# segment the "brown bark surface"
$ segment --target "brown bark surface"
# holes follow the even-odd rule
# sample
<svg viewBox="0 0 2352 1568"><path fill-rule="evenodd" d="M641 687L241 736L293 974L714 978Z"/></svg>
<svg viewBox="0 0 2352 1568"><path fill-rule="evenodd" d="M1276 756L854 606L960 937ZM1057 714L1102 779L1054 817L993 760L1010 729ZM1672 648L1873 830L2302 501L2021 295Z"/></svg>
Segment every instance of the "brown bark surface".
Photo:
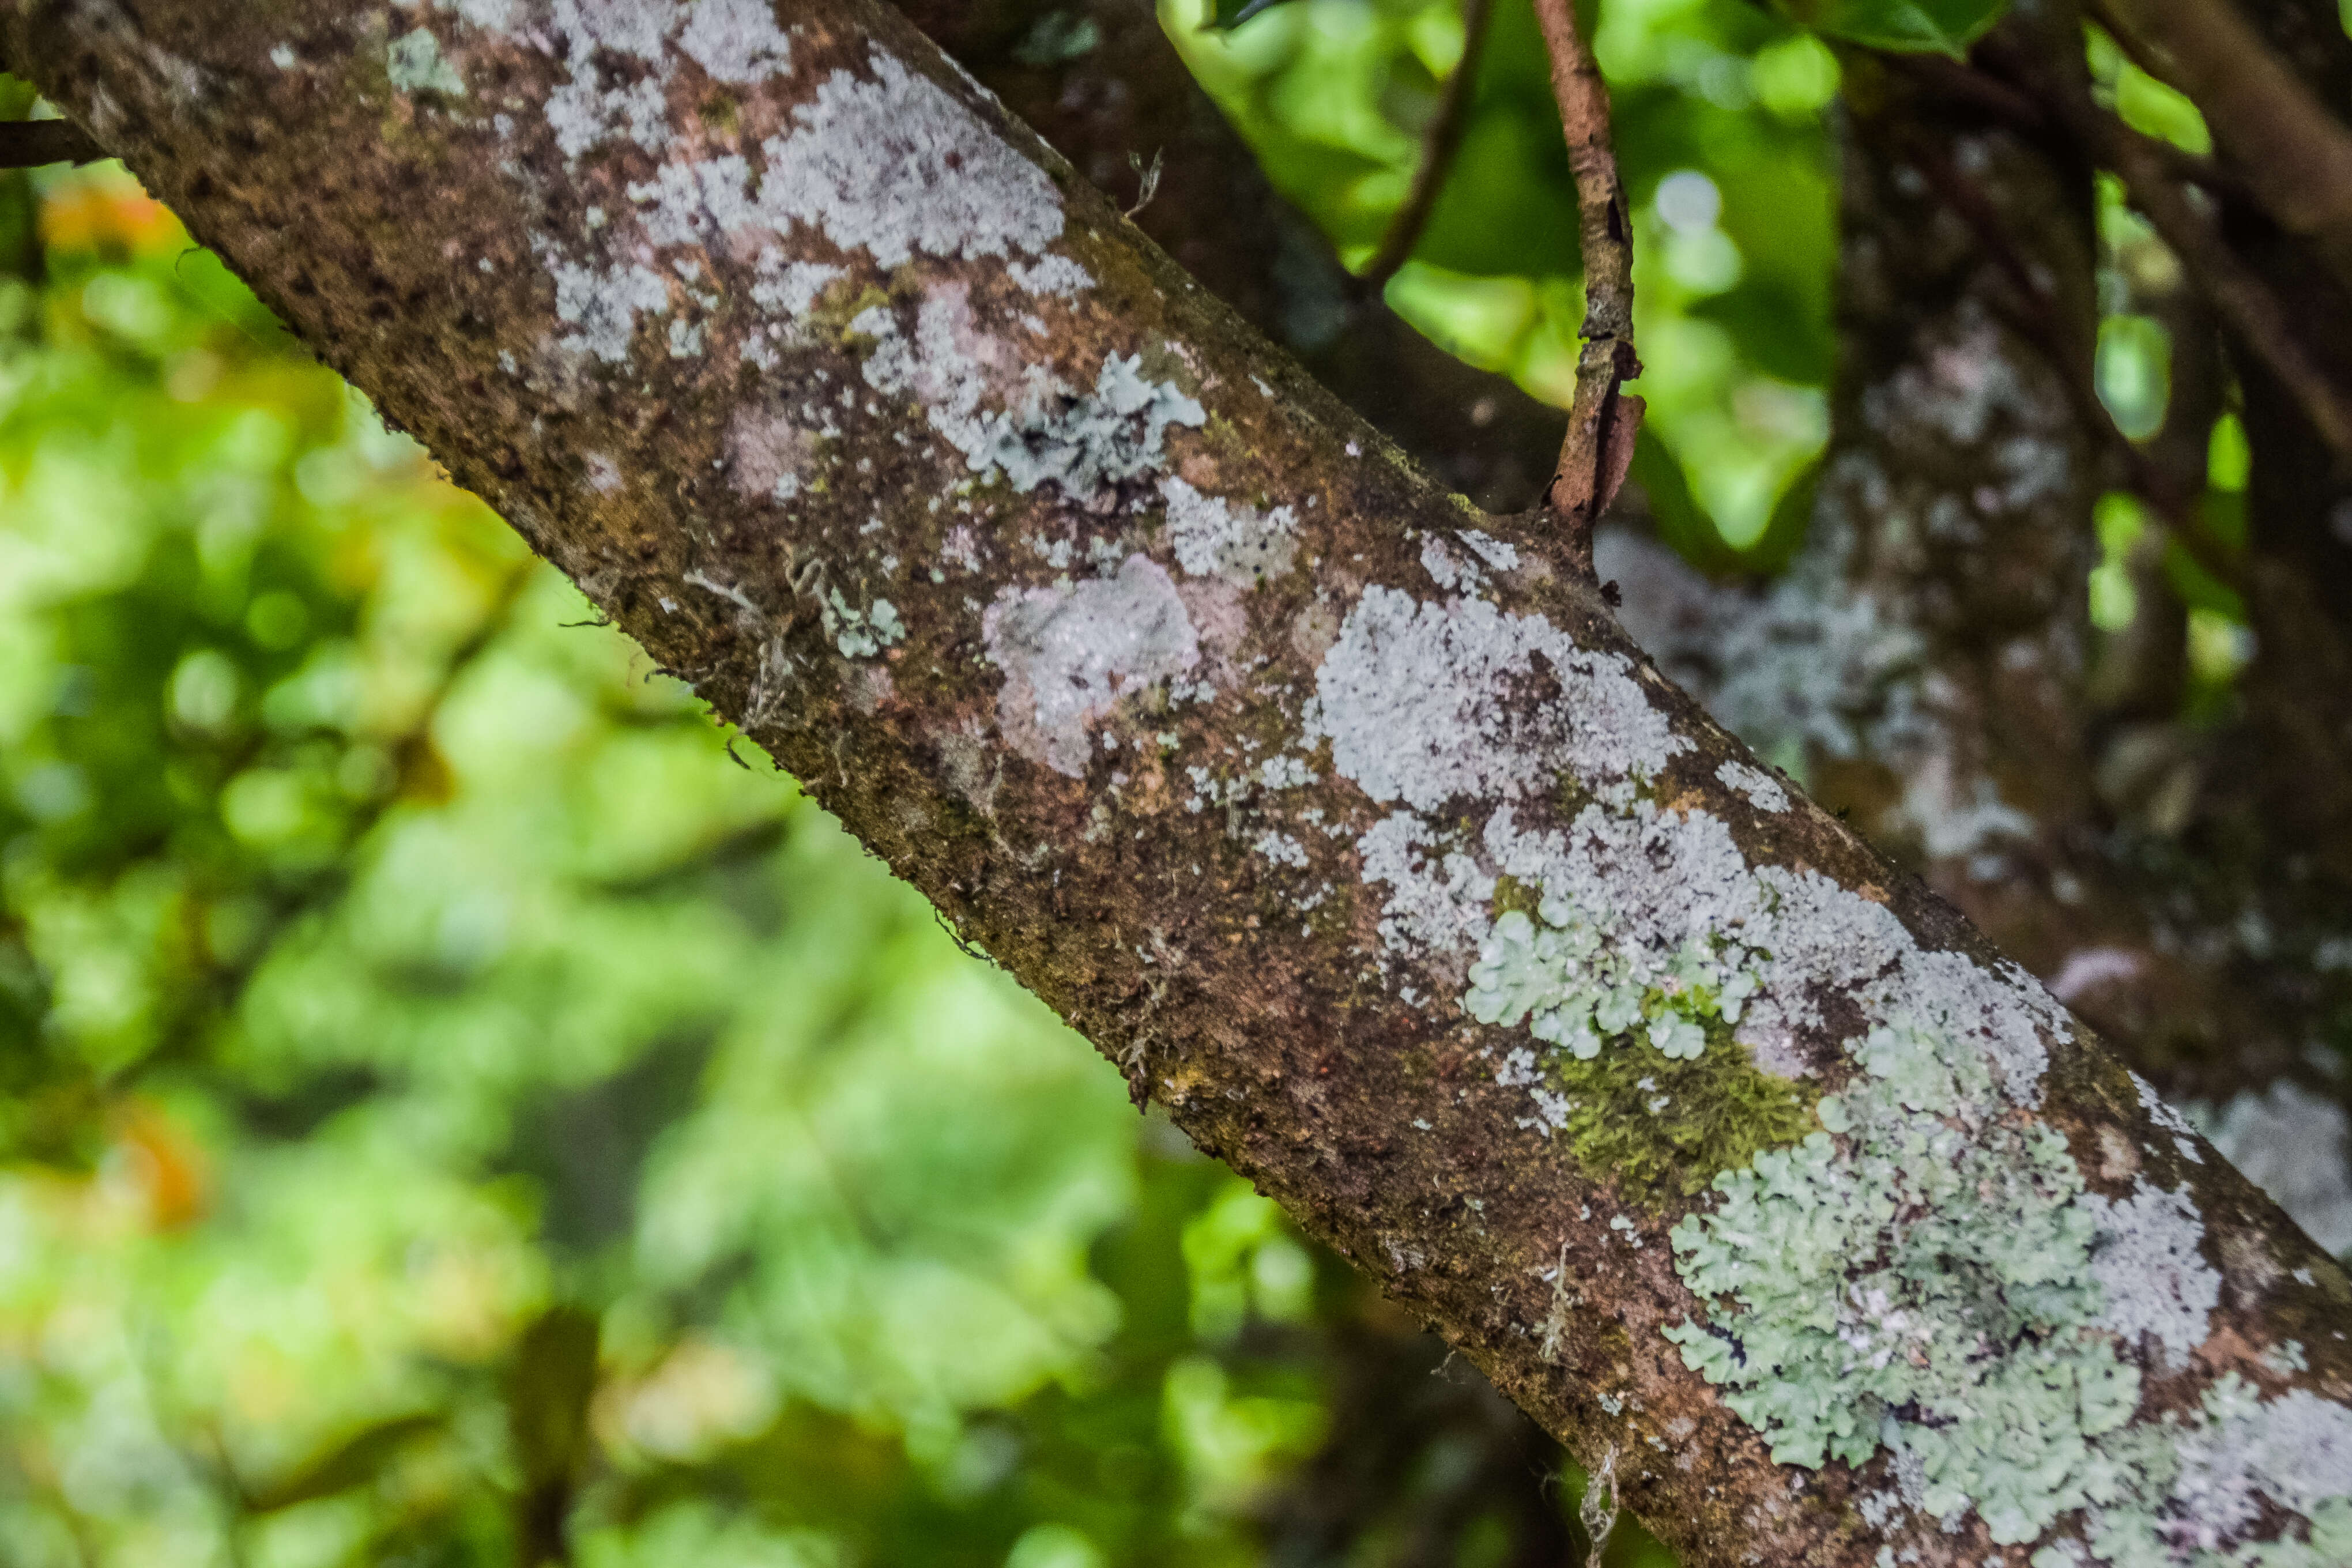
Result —
<svg viewBox="0 0 2352 1568"><path fill-rule="evenodd" d="M2105 1316L2064 1330L2136 1394L2095 1432L2149 1509L2228 1541L2300 1529L2315 1496L2261 1472L2189 1492L2114 1445L2169 1442L2225 1377L2336 1430L2352 1379L2346 1276L1938 898L1790 788L1658 674L1588 586L1427 479L1175 266L895 15L850 0L796 5L784 36L765 3L469 0L387 16L315 0L0 5L0 51L131 166L311 342L650 650L763 744L904 878L1122 1066L1135 1087L1430 1323L1589 1466L1612 1459L1626 1500L1692 1563L2013 1563L2089 1526L2078 1509L2025 1533L1999 1506L1930 1509L1936 1480L1875 1447L1857 1464L1782 1463L1664 1331L1729 1343L1748 1321L1733 1300L1694 1295L1668 1230L1696 1236L1717 1203L1696 1183L1743 1163L1671 1136L1695 1124L1631 1089L1588 1140L1564 1136L1525 1028L1469 1016L1511 922L1565 900L1602 934L1606 963L1649 965L1642 1017L1675 1021L1677 942L1700 942L1756 987L1744 1017L1715 1017L1691 1089L1792 1104L1833 1172L1855 1168L1862 1136L1826 1099L1875 1094L1866 1047L1909 1037L1985 1090L1906 1089L1953 1108L1937 1148L1987 1173L1950 1212L1954 1280L1996 1302L2030 1268L1970 1205L2044 1190L2102 1224ZM2151 1233L2126 1219L2150 1193L2196 1222ZM1649 1163L1622 1170L1592 1152L1626 1135ZM2030 1410L1979 1455L2045 1434ZM1983 1353L2036 1354L2032 1326ZM1780 1255L1721 1237L1768 1276ZM1613 1065L1673 1036L1605 1046Z"/></svg>

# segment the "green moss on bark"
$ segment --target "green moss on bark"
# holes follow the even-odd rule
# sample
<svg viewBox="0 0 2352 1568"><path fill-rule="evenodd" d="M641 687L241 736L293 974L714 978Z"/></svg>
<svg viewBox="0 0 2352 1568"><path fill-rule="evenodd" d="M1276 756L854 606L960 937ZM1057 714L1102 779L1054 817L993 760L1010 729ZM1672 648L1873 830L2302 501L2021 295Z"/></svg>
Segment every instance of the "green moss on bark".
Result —
<svg viewBox="0 0 2352 1568"><path fill-rule="evenodd" d="M1625 1199L1659 1212L1703 1191L1719 1173L1746 1167L1764 1150L1795 1142L1816 1129L1817 1088L1764 1073L1719 1020L1707 1020L1706 1049L1696 1059L1672 1060L1638 1033L1613 1043L1588 1062L1558 1052L1545 1063L1545 1074L1567 1099L1565 1138L1578 1164L1596 1180L1613 1181Z"/></svg>

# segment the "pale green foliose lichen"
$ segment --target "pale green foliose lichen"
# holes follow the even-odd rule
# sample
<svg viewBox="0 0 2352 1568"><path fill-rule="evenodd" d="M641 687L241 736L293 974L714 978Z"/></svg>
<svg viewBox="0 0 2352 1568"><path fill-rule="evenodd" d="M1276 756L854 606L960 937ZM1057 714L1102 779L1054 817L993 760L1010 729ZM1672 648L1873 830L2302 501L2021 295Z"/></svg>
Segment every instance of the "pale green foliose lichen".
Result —
<svg viewBox="0 0 2352 1568"><path fill-rule="evenodd" d="M903 623L894 605L887 599L877 599L864 611L848 603L837 589L829 589L820 610L825 631L845 658L871 658L903 640L905 634Z"/></svg>
<svg viewBox="0 0 2352 1568"><path fill-rule="evenodd" d="M1604 1040L1642 1031L1669 1059L1696 1060L1706 1047L1703 1017L1714 1016L1734 1025L1757 983L1745 949L1717 938L1691 938L1671 954L1650 954L1633 944L1612 942L1607 919L1592 919L1559 896L1547 896L1538 906L1540 926L1521 910L1508 910L1497 918L1472 968L1463 1007L1480 1023L1515 1026L1525 1017L1532 1035L1587 1062L1599 1055Z"/></svg>
<svg viewBox="0 0 2352 1568"><path fill-rule="evenodd" d="M1845 1152L1824 1131L1716 1180L1722 1198L1712 1215L1687 1216L1673 1232L1679 1272L1701 1298L1732 1304L1711 1328L1689 1323L1667 1330L1692 1368L1727 1390L1726 1403L1771 1440L1774 1460L1816 1468L1832 1458L1858 1466L1885 1444L1916 1463L1923 1509L1941 1518L1978 1510L1998 1542L2028 1542L2063 1513L2113 1492L2116 1468L2090 1440L2127 1422L2138 1399L2139 1375L2095 1325L2103 1298L2091 1267L2095 1225L2065 1142L2045 1125L1990 1117L2000 1110L1984 1058L1918 1028L1878 1026L1861 1046L1865 1075L1848 1089L1830 1120L1847 1128Z"/></svg>
<svg viewBox="0 0 2352 1568"><path fill-rule="evenodd" d="M2152 1239L2137 1232L2147 1211L2195 1213L2181 1193L2114 1204L2088 1192L2062 1136L2001 1103L1984 1058L1936 1031L1901 1023L1875 1026L1852 1048L1863 1075L1819 1109L1825 1131L1718 1177L1714 1212L1688 1216L1672 1233L1680 1275L1713 1309L1714 1322L1668 1328L1686 1363L1725 1390L1726 1404L1770 1440L1774 1460L1815 1468L1834 1458L1857 1466L1888 1447L1907 1499L1926 1513L1955 1524L1973 1509L1998 1543L2029 1542L2079 1509L2083 1533L2036 1552L2036 1568L2316 1568L2352 1561L2352 1410L2299 1389L2267 1404L2234 1376L2210 1390L2200 1411L2133 1425L2143 1377L2117 1344L2165 1339L2169 1325L2147 1319L2146 1296L2199 1261L2177 1258L2144 1279L2126 1276ZM2174 1334L2204 1337L2202 1279L2186 1292L2195 1320ZM2302 1517L2280 1540L2259 1541L2281 1510Z"/></svg>
<svg viewBox="0 0 2352 1568"><path fill-rule="evenodd" d="M395 89L406 93L431 91L462 97L467 90L462 78L440 53L438 40L431 31L419 27L392 41L387 53L387 79Z"/></svg>

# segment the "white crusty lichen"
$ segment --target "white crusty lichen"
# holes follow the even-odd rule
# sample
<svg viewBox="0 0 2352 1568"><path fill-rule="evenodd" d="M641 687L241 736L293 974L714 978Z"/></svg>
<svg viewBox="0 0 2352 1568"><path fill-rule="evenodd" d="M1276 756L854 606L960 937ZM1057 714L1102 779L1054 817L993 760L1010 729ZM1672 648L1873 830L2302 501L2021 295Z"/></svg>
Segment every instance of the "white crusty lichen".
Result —
<svg viewBox="0 0 2352 1568"><path fill-rule="evenodd" d="M1266 512L1205 494L1183 479L1171 476L1159 483L1166 505L1170 544L1178 564L1190 576L1219 576L1239 587L1249 588L1289 572L1294 556L1297 519L1291 507L1278 506Z"/></svg>
<svg viewBox="0 0 2352 1568"><path fill-rule="evenodd" d="M669 138L668 113L664 79L656 75L630 78L607 88L596 58L599 51L650 61L661 58L665 34L676 14L667 8L627 4L620 0L553 0L551 16L569 76L551 92L545 111L549 123L565 157L573 159L618 136L648 150L658 150Z"/></svg>
<svg viewBox="0 0 2352 1568"><path fill-rule="evenodd" d="M1760 812L1781 813L1790 809L1788 795L1778 781L1761 770L1741 762L1728 760L1718 765L1715 774L1718 781L1743 796Z"/></svg>
<svg viewBox="0 0 2352 1568"><path fill-rule="evenodd" d="M1335 765L1374 800L1434 812L1454 797L1512 799L1549 791L1559 777L1614 784L1650 775L1687 745L1633 678L1630 661L1616 653L1586 650L1540 616L1507 615L1482 599L1423 605L1402 591L1376 585L1364 591L1318 668L1311 732L1329 738Z"/></svg>
<svg viewBox="0 0 2352 1568"><path fill-rule="evenodd" d="M751 85L791 68L791 40L766 0L702 0L685 7L615 4L615 0L552 0L549 26L526 35L532 46L555 52L568 71L546 101L546 121L563 155L575 159L619 139L667 158L628 188L641 239L626 265L588 260L543 237L537 246L559 280L588 279L600 293L619 283L627 298L601 313L610 320L564 341L613 363L624 358L638 311L661 308L637 282L656 252L691 247L752 260L754 303L797 318L842 268L825 261L788 259L782 237L799 227L821 236L842 252L864 251L886 270L916 259L1003 258L1003 273L1034 294L1069 294L1091 287L1092 276L1074 259L1048 249L1066 228L1061 196L1049 176L952 94L876 45L869 47L865 70L835 69L793 114L791 127L761 142L757 161L737 153L702 155L695 140L677 136L671 100L681 69L697 69L716 81ZM394 85L464 90L422 29L393 46ZM742 358L767 366L793 330L754 324L738 344ZM608 234L591 241L609 254L628 241ZM674 264L689 278L702 265L689 257Z"/></svg>
<svg viewBox="0 0 2352 1568"><path fill-rule="evenodd" d="M1109 713L1123 697L1190 670L1199 662L1198 639L1185 606L1164 568L1138 552L1128 557L1114 574L1070 584L1001 590L983 616L983 635L989 657L1006 676L998 702L999 730L1017 752L1070 776L1084 777L1092 751L1090 725Z"/></svg>
<svg viewBox="0 0 2352 1568"><path fill-rule="evenodd" d="M2205 1230L2201 1215L2187 1191L2169 1191L2151 1185L2144 1176L2137 1179L2133 1194L2118 1200L2085 1197L2104 1239L2093 1261L2093 1273L2104 1289L2105 1302L2096 1322L2128 1344L2152 1343L2158 1366L2168 1371L2181 1365L2210 1332L2210 1314L2219 1303L2222 1277L2204 1261L2201 1249Z"/></svg>
<svg viewBox="0 0 2352 1568"><path fill-rule="evenodd" d="M2347 1142L2347 1119L2342 1107L2288 1081L2279 1081L2263 1090L2242 1093L2219 1109L2191 1105L2190 1113L2222 1155L2274 1199L2321 1247L2340 1257L2352 1249L2352 1142Z"/></svg>
<svg viewBox="0 0 2352 1568"><path fill-rule="evenodd" d="M1171 427L1200 428L1207 420L1202 405L1172 384L1145 375L1141 355L1106 355L1091 393L1080 393L1037 366L1011 370L1016 360L974 323L962 287L950 284L931 291L918 310L914 332L904 333L889 309L870 306L849 322L851 332L874 340L861 374L877 391L915 398L930 426L963 456L971 470L1002 477L1016 492L1028 493L1050 483L1074 500L1089 501L1112 484L1147 478L1166 467L1165 435Z"/></svg>
<svg viewBox="0 0 2352 1568"><path fill-rule="evenodd" d="M732 84L751 84L789 68L791 57L790 38L776 23L773 0L695 0L677 39L681 52L699 65L713 80Z"/></svg>
<svg viewBox="0 0 2352 1568"><path fill-rule="evenodd" d="M918 254L942 258L1038 256L1064 232L1064 208L1053 181L943 89L877 47L869 54L870 79L839 69L821 84L814 100L794 110L794 130L763 143L768 163L759 194L762 208L814 227L843 250L866 249L883 268L896 268Z"/></svg>
<svg viewBox="0 0 2352 1568"><path fill-rule="evenodd" d="M667 310L671 302L669 285L661 275L639 264L601 268L556 260L550 268L556 285L557 317L572 329L562 339L562 347L593 354L597 359L615 364L627 360L638 314Z"/></svg>
<svg viewBox="0 0 2352 1568"><path fill-rule="evenodd" d="M1395 811L1373 825L1357 841L1363 881L1390 887L1378 929L1387 950L1402 954L1450 953L1477 947L1491 929L1486 907L1496 889L1496 878L1485 869L1460 837L1411 811Z"/></svg>

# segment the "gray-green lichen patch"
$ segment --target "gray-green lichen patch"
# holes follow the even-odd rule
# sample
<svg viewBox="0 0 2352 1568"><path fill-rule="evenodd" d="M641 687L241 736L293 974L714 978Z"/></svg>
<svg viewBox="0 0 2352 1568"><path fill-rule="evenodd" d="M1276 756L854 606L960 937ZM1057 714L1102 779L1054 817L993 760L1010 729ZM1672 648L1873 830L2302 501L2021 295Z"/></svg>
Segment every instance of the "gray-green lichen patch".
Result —
<svg viewBox="0 0 2352 1568"><path fill-rule="evenodd" d="M1675 1228L1677 1271L1707 1310L1671 1335L1788 1465L1865 1464L1887 1448L1900 1487L1875 1505L1874 1528L1916 1510L1958 1527L1973 1516L2004 1545L2063 1531L2091 1560L2144 1568L2242 1568L2292 1562L2336 1528L2338 1472L2315 1461L2278 1482L2236 1454L2273 1454L2288 1427L2323 1449L2352 1413L2313 1394L2232 1410L2138 1419L2144 1368L2179 1366L2210 1340L2221 1286L2191 1196L2143 1182L2119 1198L2093 1193L2063 1137L2037 1114L2050 1045L2071 1037L2063 1010L2015 965L1923 947L1890 909L1816 872L1753 861L1712 812L1662 804L1643 784L1672 765L1680 743L1628 671L1577 651L1538 617L1513 617L1479 596L1466 552L1423 552L1456 595L1435 605L1382 586L1366 589L1322 659L1309 733L1328 740L1334 770L1392 809L1357 838L1364 879L1390 889L1381 931L1391 956L1469 962L1454 997L1475 1021L1523 1035L1493 1055L1497 1081L1528 1095L1528 1124L1557 1134L1581 1169L1659 1189L1712 1174L1714 1198ZM1723 1086L1762 1090L1778 1124L1761 1146L1693 1148L1689 1103ZM1790 809L1788 795L1761 769L1717 763L1712 775L1758 813ZM1539 822L1565 802L1575 815L1559 827ZM1811 1104L1824 1073L1844 1089ZM2191 1541L2215 1513L2231 1524Z"/></svg>
<svg viewBox="0 0 2352 1568"><path fill-rule="evenodd" d="M392 88L404 93L430 91L455 97L465 95L466 84L452 65L441 55L437 38L429 29L419 27L393 39L387 51L387 78Z"/></svg>
<svg viewBox="0 0 2352 1568"><path fill-rule="evenodd" d="M2339 1568L2352 1561L2352 1411L2300 1388L2267 1401L2235 1373L2223 1376L2186 1416L2173 1412L2104 1440L2118 1476L2112 1493L2085 1513L2082 1542L2064 1542L2034 1553L2033 1568L2065 1568L2089 1561L2121 1568ZM2253 1538L2274 1529L2280 1513L2296 1518L2284 1535L2268 1542Z"/></svg>
<svg viewBox="0 0 2352 1568"><path fill-rule="evenodd" d="M2135 1422L2143 1378L2123 1350L2150 1345L2157 1366L2176 1365L2208 1338L2221 1281L2202 1258L2203 1225L2189 1195L2138 1183L2126 1199L2092 1194L2057 1132L2005 1103L1981 1057L1916 1024L1876 1026L1852 1049L1862 1071L1843 1094L1819 1106L1825 1131L1717 1178L1715 1209L1688 1216L1673 1232L1679 1273L1712 1309L1712 1321L1666 1330L1692 1367L1726 1390L1726 1403L1771 1440L1776 1461L1816 1468L1832 1458L1858 1465L1887 1447L1908 1502L1953 1524L1974 1510L1998 1543L2027 1542L2078 1513L2081 1534L2035 1553L2038 1568L2096 1562L2128 1568L2307 1568L2344 1563L2352 1545L2352 1411L2301 1389L2267 1403L2234 1376L2209 1390L2198 1410Z"/></svg>
<svg viewBox="0 0 2352 1568"><path fill-rule="evenodd" d="M1538 921L1517 910L1500 915L1471 971L1463 1009L1480 1022L1514 1026L1526 1018L1531 1035L1586 1062L1600 1055L1605 1038L1639 1033L1668 1060L1696 1059L1706 1047L1708 1018L1737 1025L1741 1007L1759 984L1745 950L1720 936L1696 935L1669 954L1654 954L1637 945L1613 943L1606 911L1580 910L1563 898L1546 896L1538 906Z"/></svg>
<svg viewBox="0 0 2352 1568"><path fill-rule="evenodd" d="M2092 1266L2097 1224L2065 1142L2045 1125L2009 1115L1983 1058L1928 1028L1898 1025L1874 1027L1856 1049L1863 1071L1839 1100L1822 1102L1824 1131L1717 1179L1715 1211L1688 1216L1673 1232L1679 1272L1696 1295L1719 1305L1713 1322L1668 1329L1691 1367L1727 1390L1726 1403L1769 1439L1776 1461L1817 1468L1832 1458L1859 1466L1885 1444L1916 1472L1919 1507L1942 1518L1980 1512L1997 1542L2029 1542L2063 1514L2112 1490L2116 1467L2092 1442L2131 1419L2140 1378L2099 1324L2105 1293Z"/></svg>
<svg viewBox="0 0 2352 1568"><path fill-rule="evenodd" d="M827 589L820 609L824 630L845 658L870 658L904 640L905 628L896 607L887 599L877 598L863 610L848 603L837 589Z"/></svg>

